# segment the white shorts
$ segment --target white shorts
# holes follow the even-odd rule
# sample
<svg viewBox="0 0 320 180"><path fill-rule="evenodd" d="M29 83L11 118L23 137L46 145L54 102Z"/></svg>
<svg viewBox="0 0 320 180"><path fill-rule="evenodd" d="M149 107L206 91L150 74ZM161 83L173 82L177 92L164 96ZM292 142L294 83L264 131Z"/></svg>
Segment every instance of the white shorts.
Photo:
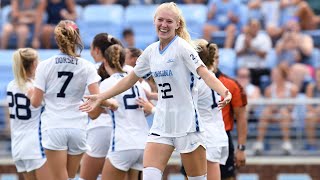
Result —
<svg viewBox="0 0 320 180"><path fill-rule="evenodd" d="M112 129L112 127L100 126L102 127L98 127L91 129L90 128L87 132L87 139L86 144L87 142L87 150L86 152L89 156L97 158L104 158L107 156L110 144L111 135Z"/></svg>
<svg viewBox="0 0 320 180"><path fill-rule="evenodd" d="M207 147L206 155L207 161L214 162L216 162L220 164L225 165L226 162L228 157L229 151L229 150L228 146L224 146L222 147Z"/></svg>
<svg viewBox="0 0 320 180"><path fill-rule="evenodd" d="M18 160L14 162L17 169L17 172L30 172L37 169L41 168L45 163L46 162L46 158L42 158L42 159L23 160Z"/></svg>
<svg viewBox="0 0 320 180"><path fill-rule="evenodd" d="M58 151L67 150L68 154L71 155L78 155L84 153L86 150L86 132L85 130L69 128L59 128L55 129L49 129L44 131L43 134L42 143L44 148L50 150L56 150Z"/></svg>
<svg viewBox="0 0 320 180"><path fill-rule="evenodd" d="M151 142L155 143L166 144L175 147L175 150L180 153L188 153L192 152L200 146L200 145L206 148L205 143L205 136L204 132L193 132L195 133L190 133L185 136L179 137L161 137L160 135L150 134L148 137L147 142Z"/></svg>
<svg viewBox="0 0 320 180"><path fill-rule="evenodd" d="M127 171L130 169L141 171L143 170L143 156L144 150L142 149L132 149L134 150L129 150L110 152L108 153L107 157L110 161L112 165L118 169L123 171Z"/></svg>

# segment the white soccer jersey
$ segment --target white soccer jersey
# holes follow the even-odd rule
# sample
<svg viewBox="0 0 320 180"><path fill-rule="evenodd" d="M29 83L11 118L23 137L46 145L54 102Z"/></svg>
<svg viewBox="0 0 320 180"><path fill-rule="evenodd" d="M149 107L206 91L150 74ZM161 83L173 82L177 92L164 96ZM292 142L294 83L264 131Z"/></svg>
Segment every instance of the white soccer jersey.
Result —
<svg viewBox="0 0 320 180"><path fill-rule="evenodd" d="M112 127L112 120L110 115L105 113L101 113L101 115L97 118L94 120L90 120L88 124L87 129L88 130L99 127ZM133 67L129 66L130 65L125 65L123 68L124 71L129 72L133 70ZM105 87L105 85L101 85L100 83L100 92L104 92L107 89L111 87ZM101 63L95 63L96 69L98 69L100 67ZM89 94L88 88L87 90L86 88L85 94Z"/></svg>
<svg viewBox="0 0 320 180"><path fill-rule="evenodd" d="M203 130L197 108L197 93L196 84L198 80L197 68L204 65L197 53L185 40L177 36L161 51L159 50L160 41L156 42L147 47L146 49L138 59L134 71L137 76L144 77L152 75L158 87L158 101L156 111L150 132L167 137L175 137L184 136L190 132L195 132Z"/></svg>
<svg viewBox="0 0 320 180"><path fill-rule="evenodd" d="M44 150L41 145L41 135L40 124L41 106L35 109L31 104L25 93L20 90L15 81L11 81L7 87L7 100L9 108L10 118L11 136L12 156L14 161L23 160L30 159L28 160L45 158ZM32 87L32 83L28 83L27 86Z"/></svg>
<svg viewBox="0 0 320 180"><path fill-rule="evenodd" d="M38 66L36 71L35 86L44 92L45 109L41 116L42 126L43 131L50 128L72 128L85 129L88 121L87 113L79 111L79 107L83 102L82 100L86 87L91 84L97 82L101 79L96 70L95 66L90 62L82 58L77 58L69 56L65 54L59 54L41 62Z"/></svg>
<svg viewBox="0 0 320 180"><path fill-rule="evenodd" d="M199 93L198 98L198 109L201 117L203 121L205 130L206 138L206 143L207 147L215 147L228 146L228 137L225 131L225 128L223 119L222 110L218 110L218 103L221 99L221 96L216 92L206 85L206 83L202 79L199 81L198 88Z"/></svg>
<svg viewBox="0 0 320 180"><path fill-rule="evenodd" d="M133 149L144 149L149 129L143 110L139 109L139 107L136 103L136 99L140 97L146 99L145 92L138 81L133 87L122 93L114 97L120 105L116 111L110 111L110 115L113 122L113 129L111 138L109 151L119 151ZM108 78L101 82L101 86L106 87L107 90L115 85L128 74L126 73L115 73Z"/></svg>

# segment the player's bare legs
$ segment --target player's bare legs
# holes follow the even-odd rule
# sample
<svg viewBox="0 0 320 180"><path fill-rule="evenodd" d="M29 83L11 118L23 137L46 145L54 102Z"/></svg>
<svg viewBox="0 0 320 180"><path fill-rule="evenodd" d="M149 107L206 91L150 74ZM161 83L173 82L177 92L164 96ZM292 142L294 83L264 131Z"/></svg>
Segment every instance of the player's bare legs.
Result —
<svg viewBox="0 0 320 180"><path fill-rule="evenodd" d="M56 180L64 180L68 179L67 164L67 151L65 150L61 151L49 150L45 150L46 155L47 159L48 166L51 173L53 179Z"/></svg>
<svg viewBox="0 0 320 180"><path fill-rule="evenodd" d="M123 180L125 178L126 174L126 172L118 169L112 165L109 159L107 159L109 158L105 159L105 161L102 172L102 180Z"/></svg>
<svg viewBox="0 0 320 180"><path fill-rule="evenodd" d="M220 164L216 162L213 162L207 161L207 180L219 180L221 179L220 168Z"/></svg>
<svg viewBox="0 0 320 180"><path fill-rule="evenodd" d="M82 159L81 164L80 177L86 180L96 180L98 176L102 171L104 164L105 160L104 156L103 158L98 158L92 157L86 154L85 153Z"/></svg>
<svg viewBox="0 0 320 180"><path fill-rule="evenodd" d="M139 180L139 175L140 171L132 169L130 169L127 173L127 179L125 180Z"/></svg>
<svg viewBox="0 0 320 180"><path fill-rule="evenodd" d="M35 173L37 180L53 180L51 173L48 166L48 162L46 162L43 166L36 170Z"/></svg>
<svg viewBox="0 0 320 180"><path fill-rule="evenodd" d="M184 166L186 173L188 177L192 177L201 176L207 174L207 168L206 151L204 147L203 146L199 146L197 149L189 153L183 153L179 154L181 155L182 162Z"/></svg>
<svg viewBox="0 0 320 180"><path fill-rule="evenodd" d="M32 172L26 172L22 173L25 180L37 180L36 176L35 171L30 171Z"/></svg>
<svg viewBox="0 0 320 180"><path fill-rule="evenodd" d="M158 169L162 171L160 172L163 172L174 149L174 147L169 145L157 143L148 142L145 148L144 155L143 164L145 168L148 167L153 167Z"/></svg>
<svg viewBox="0 0 320 180"><path fill-rule="evenodd" d="M80 164L81 159L83 155L83 152L82 154L76 155L67 155L67 167L68 177L71 178L75 178L76 174L78 171Z"/></svg>

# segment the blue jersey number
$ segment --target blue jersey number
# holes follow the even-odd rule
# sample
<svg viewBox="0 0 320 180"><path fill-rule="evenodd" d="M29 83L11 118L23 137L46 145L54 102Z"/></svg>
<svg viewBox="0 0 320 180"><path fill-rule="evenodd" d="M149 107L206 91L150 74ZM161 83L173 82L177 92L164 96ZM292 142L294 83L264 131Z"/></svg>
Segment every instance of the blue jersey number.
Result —
<svg viewBox="0 0 320 180"><path fill-rule="evenodd" d="M63 72L58 72L58 78L61 78L63 76L67 76L67 78L64 83L59 93L57 93L57 97L63 98L65 97L65 93L64 93L73 76L73 73L72 72L68 72L62 71Z"/></svg>
<svg viewBox="0 0 320 180"><path fill-rule="evenodd" d="M213 104L211 106L212 110L213 109L217 107L218 107L218 105L216 101L215 92L216 91L211 90L212 94Z"/></svg>
<svg viewBox="0 0 320 180"><path fill-rule="evenodd" d="M130 105L128 103L128 99L135 99L137 96L138 94L138 98L140 96L138 87L135 84L131 89L131 93L123 96L123 98L125 109L136 109L140 107L136 104Z"/></svg>
<svg viewBox="0 0 320 180"><path fill-rule="evenodd" d="M16 103L15 114L10 114L10 118L15 118L15 116L20 120L28 120L31 118L30 101L25 95L20 93L16 93L15 95L11 92L7 92L7 96L10 96L11 100L12 101L8 103L9 108L13 108ZM25 115L20 115L19 110L24 111L25 113Z"/></svg>

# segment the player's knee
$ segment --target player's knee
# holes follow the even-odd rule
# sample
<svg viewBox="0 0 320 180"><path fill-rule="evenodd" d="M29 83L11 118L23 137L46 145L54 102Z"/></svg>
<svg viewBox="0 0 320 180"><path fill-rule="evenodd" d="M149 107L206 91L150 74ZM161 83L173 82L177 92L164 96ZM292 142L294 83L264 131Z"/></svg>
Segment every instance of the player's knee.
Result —
<svg viewBox="0 0 320 180"><path fill-rule="evenodd" d="M143 180L161 180L162 178L162 174L161 170L154 167L147 167L143 169Z"/></svg>
<svg viewBox="0 0 320 180"><path fill-rule="evenodd" d="M188 176L188 180L206 180L207 178L207 174L199 176L194 176L192 177Z"/></svg>

